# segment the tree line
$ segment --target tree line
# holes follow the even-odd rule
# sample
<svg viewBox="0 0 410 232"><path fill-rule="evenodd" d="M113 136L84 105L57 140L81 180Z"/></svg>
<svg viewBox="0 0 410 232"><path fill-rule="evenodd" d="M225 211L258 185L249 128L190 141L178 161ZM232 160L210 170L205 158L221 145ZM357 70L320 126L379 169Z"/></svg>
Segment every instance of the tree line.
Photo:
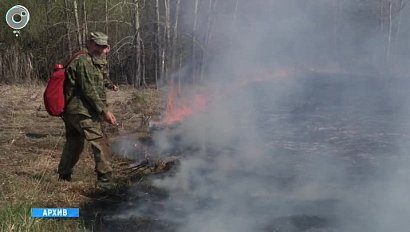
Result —
<svg viewBox="0 0 410 232"><path fill-rule="evenodd" d="M205 77L214 54L220 47L215 44L224 43L228 45L231 38L218 35L220 30L233 31L247 18L249 4L263 4L269 2L267 6L285 11L298 8L302 12L310 9L317 30L326 35L328 46L324 55L326 58L342 62L361 55L353 46L359 46L364 37L374 36L378 66L388 67L399 58L408 57L410 46L410 28L405 22L409 17L402 13L407 6L407 0L310 0L301 2L296 0L280 1L257 0L253 3L244 0L64 0L23 0L18 3L25 6L30 10L30 21L17 38L2 19L0 25L0 83L17 83L30 81L46 81L54 64L63 63L76 51L85 47L87 36L90 31L102 31L109 35L111 47L109 58L110 77L115 83L132 85L138 87L161 84L177 80L192 83L201 82ZM7 0L0 5L0 12L3 16L17 1Z"/></svg>

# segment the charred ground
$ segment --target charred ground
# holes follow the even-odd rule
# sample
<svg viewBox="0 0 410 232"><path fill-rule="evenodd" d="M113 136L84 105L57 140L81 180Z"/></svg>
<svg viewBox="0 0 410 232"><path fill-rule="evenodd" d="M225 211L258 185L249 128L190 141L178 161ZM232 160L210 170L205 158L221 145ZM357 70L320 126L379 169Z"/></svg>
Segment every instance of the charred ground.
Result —
<svg viewBox="0 0 410 232"><path fill-rule="evenodd" d="M42 108L40 87L1 86L2 97L9 101L1 101L2 117L1 199L2 230L33 230L56 229L70 231L187 231L187 222L206 211L212 212L228 200L231 196L217 197L238 184L248 183L250 188L231 197L243 200L230 205L232 212L221 212L222 221L226 213L234 215L245 207L253 213L246 218L256 231L276 231L286 232L313 231L317 232L364 231L379 225L377 220L383 215L378 207L383 201L373 193L382 190L372 184L391 185L391 173L406 173L406 166L397 165L403 158L402 145L408 144L409 133L406 117L406 87L409 83L408 79L395 77L361 76L330 73L312 73L295 78L298 86L278 99L268 98L272 91L279 91L284 80L249 84L246 88L255 89L253 97L259 104L256 121L262 138L264 149L272 150L272 157L261 166L236 160L234 150L227 149L221 150L209 148L206 154L197 152L202 149L191 145L186 147L179 132L184 123L166 129L166 133L174 146L159 156L178 155L182 163L171 172L152 176L142 175L127 176L119 171L114 186L95 186L92 156L84 154L78 166L72 183L62 183L57 181L55 172L63 142L63 125L59 119L49 117ZM148 90L136 93L132 90L125 90L119 95L112 94L114 111L119 116L120 128L111 128L112 144L129 157L137 157L140 162L145 155L141 148L145 146L147 152L155 152L155 142L147 136L148 128L144 116L155 116L160 110L160 99L155 91ZM201 184L190 182L190 191L171 191L154 183L157 179L164 182L171 181L191 158L201 158L205 164L191 174L200 176ZM70 220L34 220L30 218L29 209L35 207L81 207L82 222ZM127 167L132 161L117 156L115 162L117 171ZM223 169L215 173L216 167L221 166L219 157L230 157ZM236 227L229 214L226 220L225 231ZM210 195L197 194L202 185L210 189ZM202 222L197 223L198 231L208 231ZM267 184L261 188L255 181ZM395 210L394 205L383 209ZM390 224L379 224L392 229ZM210 220L205 213L203 221ZM400 215L396 215L400 223Z"/></svg>
<svg viewBox="0 0 410 232"><path fill-rule="evenodd" d="M260 133L261 145L272 156L264 158L262 164L251 159L260 159L255 148L248 161L237 154L234 147L230 149L207 148L205 153L191 144L184 149L184 140L180 133L184 124L171 128L166 132L181 160L181 164L174 173L140 178L129 188L100 201L95 201L88 205L88 222L87 227L100 231L262 231L289 232L312 231L319 232L367 231L381 231L391 228L402 228L403 216L396 213L396 200L402 205L400 209L407 213L407 203L401 198L406 188L401 182L407 170L404 148L408 142L409 134L406 117L406 87L410 83L406 78L379 76L363 76L329 73L310 73L295 78L297 84L294 88L277 99L270 98L272 91L279 91L284 81L266 81L262 83L253 83L245 88L254 89L252 98L258 101L256 124ZM390 199L390 193L386 186L394 186L397 199ZM177 189L178 181L187 181L187 189ZM182 171L194 163L194 168L190 169L187 176L180 175ZM381 219L392 217L391 222L386 222Z"/></svg>

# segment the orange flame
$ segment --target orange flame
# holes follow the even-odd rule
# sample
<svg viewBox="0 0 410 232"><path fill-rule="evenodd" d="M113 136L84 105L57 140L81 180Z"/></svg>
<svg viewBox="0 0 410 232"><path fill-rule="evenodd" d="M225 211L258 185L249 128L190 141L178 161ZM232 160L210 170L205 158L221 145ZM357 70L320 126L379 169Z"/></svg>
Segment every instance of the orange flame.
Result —
<svg viewBox="0 0 410 232"><path fill-rule="evenodd" d="M171 125L179 122L197 112L203 111L207 108L208 100L207 96L203 95L195 95L191 102L184 100L178 98L174 87L172 85L169 93L168 97L165 116L163 119L163 123L167 125Z"/></svg>
<svg viewBox="0 0 410 232"><path fill-rule="evenodd" d="M207 95L201 94L195 95L189 102L187 99L183 99L179 98L173 82L170 82L167 102L165 115L160 124L167 125L172 125L176 123L180 122L186 118L198 112L207 110L209 99ZM250 78L243 79L237 84L233 84L231 88L227 89L222 96L232 95L233 93L250 84L257 82L267 81L270 80L287 78L289 75L289 71L285 69L281 70L277 70L260 74L254 77Z"/></svg>

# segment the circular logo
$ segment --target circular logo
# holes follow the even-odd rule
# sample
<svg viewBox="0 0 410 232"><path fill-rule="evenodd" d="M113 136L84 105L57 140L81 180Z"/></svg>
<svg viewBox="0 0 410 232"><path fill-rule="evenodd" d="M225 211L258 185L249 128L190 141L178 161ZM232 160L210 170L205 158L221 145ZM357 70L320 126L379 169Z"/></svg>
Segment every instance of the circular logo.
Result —
<svg viewBox="0 0 410 232"><path fill-rule="evenodd" d="M30 17L29 10L28 12L27 8L21 5L16 5L9 9L6 15L6 21L7 23L12 29L17 30L23 29L28 24Z"/></svg>

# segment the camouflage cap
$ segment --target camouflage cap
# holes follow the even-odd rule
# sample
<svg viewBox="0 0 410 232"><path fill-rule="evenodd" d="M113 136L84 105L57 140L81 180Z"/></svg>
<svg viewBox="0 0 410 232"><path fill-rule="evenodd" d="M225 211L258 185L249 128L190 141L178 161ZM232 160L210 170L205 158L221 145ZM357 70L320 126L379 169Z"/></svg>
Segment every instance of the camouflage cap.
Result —
<svg viewBox="0 0 410 232"><path fill-rule="evenodd" d="M103 46L108 46L108 36L105 34L101 32L91 32L90 35L89 39L92 41L93 41L97 44Z"/></svg>

